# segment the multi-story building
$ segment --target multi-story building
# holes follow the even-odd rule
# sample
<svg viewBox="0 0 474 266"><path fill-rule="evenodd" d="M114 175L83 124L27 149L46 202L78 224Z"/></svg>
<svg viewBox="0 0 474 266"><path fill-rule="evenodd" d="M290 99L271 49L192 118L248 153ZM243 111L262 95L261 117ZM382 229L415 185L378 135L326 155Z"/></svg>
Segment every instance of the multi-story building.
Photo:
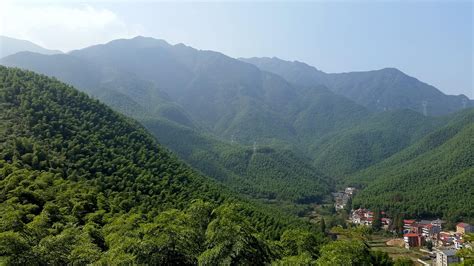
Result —
<svg viewBox="0 0 474 266"><path fill-rule="evenodd" d="M431 238L435 236L439 233L441 232L441 226L435 224L429 223L431 224L423 224L422 227L422 234L423 236Z"/></svg>
<svg viewBox="0 0 474 266"><path fill-rule="evenodd" d="M404 227L404 232L407 233L414 231L412 229L413 225L417 222L414 220L409 220L405 219L407 220L403 220L404 225L403 229Z"/></svg>
<svg viewBox="0 0 474 266"><path fill-rule="evenodd" d="M421 234L413 233L406 233L408 234L404 234L405 247L408 249L409 248L414 247L418 247L423 245L423 237Z"/></svg>
<svg viewBox="0 0 474 266"><path fill-rule="evenodd" d="M457 251L456 249L443 249L445 250L440 250L436 252L436 266L446 266L451 264L460 262L460 261L459 257L456 257L455 255Z"/></svg>

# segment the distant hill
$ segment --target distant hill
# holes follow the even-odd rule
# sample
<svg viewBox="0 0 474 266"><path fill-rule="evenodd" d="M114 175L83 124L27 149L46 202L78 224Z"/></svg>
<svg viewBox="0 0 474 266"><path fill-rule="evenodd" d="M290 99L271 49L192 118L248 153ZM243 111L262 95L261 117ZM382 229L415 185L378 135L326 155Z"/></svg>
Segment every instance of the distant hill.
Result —
<svg viewBox="0 0 474 266"><path fill-rule="evenodd" d="M19 52L26 51L37 53L50 55L51 54L59 54L63 52L56 50L52 50L46 49L29 41L12 38L4 36L0 36L0 58L2 58Z"/></svg>
<svg viewBox="0 0 474 266"><path fill-rule="evenodd" d="M363 206L372 208L377 207L394 212L401 212L410 216L425 217L441 217L452 222L463 220L474 222L474 193L474 143L473 139L474 133L474 109L470 108L455 114L451 117L449 123L441 128L429 134L412 145L385 160L366 169L356 174L348 181L350 184L361 185L365 188L355 196L354 202L355 206Z"/></svg>
<svg viewBox="0 0 474 266"><path fill-rule="evenodd" d="M0 204L0 263L5 264L164 264L195 265L199 261L211 261L213 265L225 262L244 264L257 261L262 265L285 256L284 250L299 251L283 243L270 246L267 241L278 240L284 231L295 225L303 235L310 234L316 239L311 248L317 256L318 242L324 238L307 223L241 199L182 163L165 149L137 123L115 112L101 103L56 80L30 72L0 66Z"/></svg>
<svg viewBox="0 0 474 266"><path fill-rule="evenodd" d="M424 105L426 105L426 114L436 116L451 113L469 106L474 106L474 101L470 100L465 95L452 96L454 95L446 95L434 87L409 76L397 69L393 68L387 68L379 70L360 72L337 73L331 74L325 73L307 64L295 61L294 62L286 61L276 58L241 58L242 61L254 64L263 70L274 73L281 76L291 83L301 86L310 87L325 85L334 92L344 96L372 110L380 111L404 109L411 109L424 114Z"/></svg>
<svg viewBox="0 0 474 266"><path fill-rule="evenodd" d="M106 44L93 46L64 55L46 56L22 53L4 58L0 62L7 66L17 66L55 77L72 84L95 96L102 97L104 88L123 94L141 105L156 106L164 100L179 107L180 117L187 117L202 129L223 139L229 140L233 135L238 143L251 144L255 141L261 144L273 144L286 145L300 142L303 147L310 141L358 121L368 114L367 110L351 101L335 94L322 87L313 88L309 90L293 86L279 76L262 71L254 66L212 51L201 51L182 45L171 45L161 40L141 37L130 39L116 40Z"/></svg>

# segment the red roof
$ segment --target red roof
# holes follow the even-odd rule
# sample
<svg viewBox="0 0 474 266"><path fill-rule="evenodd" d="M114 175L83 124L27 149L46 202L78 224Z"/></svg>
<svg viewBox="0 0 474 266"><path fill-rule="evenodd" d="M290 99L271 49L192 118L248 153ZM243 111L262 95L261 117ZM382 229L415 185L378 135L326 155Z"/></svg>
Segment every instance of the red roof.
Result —
<svg viewBox="0 0 474 266"><path fill-rule="evenodd" d="M403 237L419 237L419 234L413 233L408 233L403 235L405 236Z"/></svg>
<svg viewBox="0 0 474 266"><path fill-rule="evenodd" d="M457 227L460 227L465 228L471 226L469 224L465 223L459 223L458 222Z"/></svg>
<svg viewBox="0 0 474 266"><path fill-rule="evenodd" d="M403 220L404 224L411 224L417 222L414 220Z"/></svg>

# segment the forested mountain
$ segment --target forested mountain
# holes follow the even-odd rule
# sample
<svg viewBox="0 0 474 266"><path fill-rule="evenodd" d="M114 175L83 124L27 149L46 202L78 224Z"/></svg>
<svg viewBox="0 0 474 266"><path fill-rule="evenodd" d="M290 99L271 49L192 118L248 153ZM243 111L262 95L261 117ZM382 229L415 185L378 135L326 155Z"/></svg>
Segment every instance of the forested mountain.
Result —
<svg viewBox="0 0 474 266"><path fill-rule="evenodd" d="M212 181L190 169L158 144L142 127L95 100L56 80L30 72L0 67L0 218L0 262L7 264L85 264L95 262L107 264L215 264L226 263L230 264L265 263L287 256L296 256L302 253L311 260L316 258L323 237L307 224L287 216L279 216L275 210L269 210L240 200ZM298 230L288 230L291 224L297 226Z"/></svg>
<svg viewBox="0 0 474 266"><path fill-rule="evenodd" d="M46 49L33 43L29 41L12 38L4 36L0 36L0 58L8 56L19 52L26 51L43 54L58 54L63 52L56 50L52 50Z"/></svg>
<svg viewBox="0 0 474 266"><path fill-rule="evenodd" d="M339 131L324 138L312 148L314 150L315 158L314 164L318 166L318 169L337 179L341 180L344 176L349 175L383 160L398 152L417 141L429 133L446 123L450 117L426 117L414 111L408 110L399 110L373 114L367 119L350 128Z"/></svg>
<svg viewBox="0 0 474 266"><path fill-rule="evenodd" d="M275 74L263 71L252 65L215 52L198 50L181 44L171 45L163 41L150 38L139 37L131 39L118 40L61 55L42 55L24 52L7 57L0 61L4 65L17 66L52 76L71 84L104 102L116 110L139 121L164 145L176 153L193 167L240 193L266 201L279 201L291 204L321 202L337 182L341 186L350 176L385 160L417 142L427 134L445 125L452 118L425 116L413 111L404 109L376 112L334 92L322 85L314 85L315 80L333 75L317 71L306 65L301 71L299 63L292 63L285 79ZM400 82L382 74L383 83L389 87ZM287 62L276 61L282 64L275 69L287 69ZM395 71L389 70L404 79L414 81ZM381 175L374 173L365 177L374 178ZM391 90L383 87L383 93ZM256 151L252 150L255 141Z"/></svg>
<svg viewBox="0 0 474 266"><path fill-rule="evenodd" d="M296 157L291 150L274 147L264 153L258 152L258 156L252 156L251 146L237 144L241 142L240 135L235 135L236 142L232 145L218 140L214 137L202 135L206 130L204 125L194 122L187 113L177 104L171 101L166 92L151 83L139 79L123 70L113 75L101 72L97 65L80 58L68 55L45 56L35 54L22 53L6 59L7 63L13 57L17 65L23 65L30 69L54 76L79 87L97 97L115 109L142 122L163 144L174 151L194 167L211 176L240 192L253 197L267 199L274 199L297 202L317 202L329 195L330 188L329 181L316 171L310 164L310 159ZM291 165L299 171L288 171L287 165ZM227 160L234 157L234 164L229 164ZM274 167L272 171L267 171L270 166ZM327 125L338 123L329 121ZM70 73L79 73L71 76ZM273 120L269 119L268 124Z"/></svg>
<svg viewBox="0 0 474 266"><path fill-rule="evenodd" d="M195 168L223 183L238 192L252 197L267 200L287 201L297 203L314 203L319 202L328 197L332 187L331 180L320 173L308 163L308 159L300 157L290 150L267 147L256 146L254 151L253 146L243 146L236 143L229 143L221 141L188 128L174 124L168 121L157 119L139 120L147 129L159 139L162 144L168 147Z"/></svg>
<svg viewBox="0 0 474 266"><path fill-rule="evenodd" d="M451 113L469 106L474 106L474 101L470 100L464 95L453 96L444 94L436 88L407 75L399 70L394 68L386 68L379 70L360 72L338 73L325 73L307 64L295 61L294 62L286 61L276 58L241 58L242 61L254 64L263 70L274 73L281 76L291 83L301 86L310 87L325 85L334 92L344 96L372 110L381 111L403 109L411 109L423 113L424 109L423 105L426 104L426 113L429 115L441 115Z"/></svg>
<svg viewBox="0 0 474 266"><path fill-rule="evenodd" d="M364 185L364 189L354 198L354 204L373 208L377 207L394 212L401 212L409 216L426 217L442 217L449 221L455 222L460 220L473 221L474 215L474 165L474 108L463 111L452 116L449 123L445 126L429 134L409 147L389 158L354 175L349 182L358 185Z"/></svg>
<svg viewBox="0 0 474 266"><path fill-rule="evenodd" d="M182 45L170 45L163 41L144 37L137 37L129 40L118 40L72 52L64 57L41 56L25 53L15 55L0 60L3 65L21 67L59 78L63 81L73 84L93 95L101 96L104 88L117 91L143 106L160 106L159 102L164 99L181 107L179 110L174 109L174 113L182 117L188 117L206 131L214 135L229 140L233 135L239 143L252 144L255 140L259 143L276 143L283 145L301 142L311 141L339 128L343 125L348 125L363 118L368 113L364 108L321 87L308 90L292 86L279 76L261 71L254 66L212 51L202 51ZM77 68L81 68L76 76L72 77L67 76ZM90 78L86 78L88 71L92 72ZM144 99L141 103L137 98Z"/></svg>

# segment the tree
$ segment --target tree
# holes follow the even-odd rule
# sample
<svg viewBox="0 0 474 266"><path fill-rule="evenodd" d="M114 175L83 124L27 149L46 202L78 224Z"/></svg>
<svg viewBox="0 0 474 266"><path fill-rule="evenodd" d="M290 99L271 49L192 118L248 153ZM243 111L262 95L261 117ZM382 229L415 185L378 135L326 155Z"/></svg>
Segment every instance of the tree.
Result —
<svg viewBox="0 0 474 266"><path fill-rule="evenodd" d="M338 240L330 243L326 245L321 248L321 256L317 260L317 265L339 265L343 266L358 265L371 265L372 259L369 250L367 246L363 241L355 240Z"/></svg>
<svg viewBox="0 0 474 266"><path fill-rule="evenodd" d="M349 198L345 206L344 205L344 209L349 215L352 209L352 197L349 197Z"/></svg>
<svg viewBox="0 0 474 266"><path fill-rule="evenodd" d="M27 240L22 237L19 233L10 231L5 232L0 232L0 263L3 257L3 261L6 265L10 264L13 265L22 265L35 264L35 257L31 250L31 247Z"/></svg>
<svg viewBox="0 0 474 266"><path fill-rule="evenodd" d="M474 249L472 246L474 245L474 233L469 233L471 234L466 234L464 237L465 241L468 242L471 246L471 247L467 247L459 250L455 255L463 259L462 265L474 265Z"/></svg>
<svg viewBox="0 0 474 266"><path fill-rule="evenodd" d="M199 249L199 243L197 243L198 238L197 231L191 227L191 222L188 215L181 211L173 209L163 212L157 216L153 222L143 225L143 241L138 251L139 255L137 259L139 263L148 263L161 265L182 264L195 264L197 261L197 256Z"/></svg>
<svg viewBox="0 0 474 266"><path fill-rule="evenodd" d="M253 264L262 265L270 262L272 257L267 246L257 235L248 222L239 212L239 206L234 203L222 205L213 211L214 218L209 224L206 232L207 248L199 257L199 264L206 265L212 265L223 264L227 265L234 264Z"/></svg>
<svg viewBox="0 0 474 266"><path fill-rule="evenodd" d="M382 217L381 213L379 209L375 209L373 213L375 214L373 216L372 227L374 231L379 231L382 227Z"/></svg>
<svg viewBox="0 0 474 266"><path fill-rule="evenodd" d="M299 255L305 253L310 255L311 257L316 258L318 254L319 247L321 244L321 237L309 231L302 229L291 229L287 230L282 234L280 242L283 248L283 254L286 256L294 256Z"/></svg>
<svg viewBox="0 0 474 266"><path fill-rule="evenodd" d="M374 251L371 251L371 255L372 265L385 266L392 266L393 264L393 260L389 257L388 253L378 250Z"/></svg>
<svg viewBox="0 0 474 266"><path fill-rule="evenodd" d="M426 242L426 246L429 251L432 251L433 247L433 244L431 240L427 241Z"/></svg>
<svg viewBox="0 0 474 266"><path fill-rule="evenodd" d="M324 234L326 231L326 226L324 218L321 218L320 225L320 231Z"/></svg>

